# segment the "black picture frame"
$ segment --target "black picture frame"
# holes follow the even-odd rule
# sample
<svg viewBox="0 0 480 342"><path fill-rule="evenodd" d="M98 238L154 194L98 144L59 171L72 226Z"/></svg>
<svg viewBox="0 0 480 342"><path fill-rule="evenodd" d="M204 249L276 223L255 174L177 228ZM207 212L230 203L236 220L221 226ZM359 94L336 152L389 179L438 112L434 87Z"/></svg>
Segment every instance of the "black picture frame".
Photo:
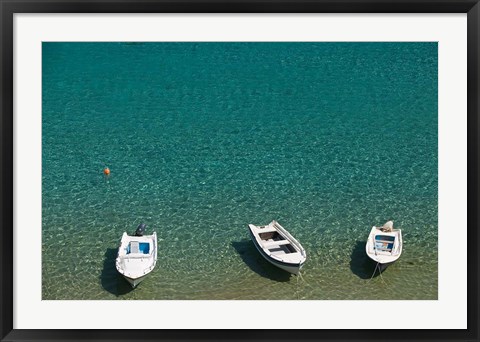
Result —
<svg viewBox="0 0 480 342"><path fill-rule="evenodd" d="M0 0L1 30L1 136L2 145L0 159L1 182L0 229L1 250L0 255L0 341L54 341L58 340L73 341L135 341L224 340L256 340L260 341L273 340L293 341L302 340L355 340L360 341L383 340L386 335L377 330L179 330L142 330L140 335L138 330L25 330L13 329L14 308L13 303L13 226L13 182L14 178L13 161L14 154L13 137L13 36L14 32L13 19L15 13L467 13L468 113L467 141L468 167L467 177L468 187L467 197L468 227L468 283L467 330L388 330L388 336L398 341L411 340L436 340L479 341L478 321L479 265L478 204L479 180L478 171L479 121L479 28L480 6L477 0L298 0L252 0L248 1L206 0L167 1L157 0L68 1L64 0L26 1Z"/></svg>

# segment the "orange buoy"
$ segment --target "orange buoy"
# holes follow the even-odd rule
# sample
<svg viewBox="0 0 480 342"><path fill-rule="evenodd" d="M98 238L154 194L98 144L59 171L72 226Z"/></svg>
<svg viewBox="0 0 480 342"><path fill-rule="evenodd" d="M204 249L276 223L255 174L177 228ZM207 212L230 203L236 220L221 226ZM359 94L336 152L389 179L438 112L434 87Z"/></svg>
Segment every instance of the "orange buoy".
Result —
<svg viewBox="0 0 480 342"><path fill-rule="evenodd" d="M103 173L104 171L104 175L109 176L110 174L110 170L107 166L105 169L104 167Z"/></svg>

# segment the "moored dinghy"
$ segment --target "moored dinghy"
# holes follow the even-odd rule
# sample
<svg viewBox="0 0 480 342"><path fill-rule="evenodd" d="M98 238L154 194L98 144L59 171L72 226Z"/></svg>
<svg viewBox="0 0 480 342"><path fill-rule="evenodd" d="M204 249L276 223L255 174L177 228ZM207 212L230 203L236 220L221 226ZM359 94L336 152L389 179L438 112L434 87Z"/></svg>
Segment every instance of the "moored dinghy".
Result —
<svg viewBox="0 0 480 342"><path fill-rule="evenodd" d="M366 252L369 257L370 258L377 263L376 270L378 268L380 272L381 272L397 260L401 256L403 243L402 238L401 229L393 229L393 221L389 221L381 227L373 226L369 235L366 245Z"/></svg>
<svg viewBox="0 0 480 342"><path fill-rule="evenodd" d="M265 259L274 265L286 271L297 275L302 267L306 259L306 253L304 249L298 241L276 221L272 221L269 225L263 226L256 226L252 224L249 224L249 229L252 240L257 249Z"/></svg>
<svg viewBox="0 0 480 342"><path fill-rule="evenodd" d="M122 236L121 241L116 260L116 267L119 273L123 275L126 280L135 288L155 267L157 259L157 236L155 231L152 235L143 235L146 227L144 224L140 224L137 229L134 236L130 236L125 231Z"/></svg>

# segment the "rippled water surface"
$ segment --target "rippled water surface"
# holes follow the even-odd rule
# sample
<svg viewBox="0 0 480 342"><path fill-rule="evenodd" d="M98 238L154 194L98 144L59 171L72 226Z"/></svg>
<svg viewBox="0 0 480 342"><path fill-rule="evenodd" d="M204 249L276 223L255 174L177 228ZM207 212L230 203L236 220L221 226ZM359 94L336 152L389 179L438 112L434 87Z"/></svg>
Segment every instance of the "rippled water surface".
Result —
<svg viewBox="0 0 480 342"><path fill-rule="evenodd" d="M42 299L424 299L437 299L438 136L437 129L437 43L43 43L42 187ZM301 242L309 256L300 277L291 276L271 265L261 257L248 237L247 223L266 224L275 218ZM132 232L141 221L159 235L158 266L134 291L114 268L116 252L123 231ZM402 257L379 277L371 278L374 267L365 254L365 242L372 225L380 225L391 218L403 230L404 246ZM107 165L112 173L107 179L102 171Z"/></svg>

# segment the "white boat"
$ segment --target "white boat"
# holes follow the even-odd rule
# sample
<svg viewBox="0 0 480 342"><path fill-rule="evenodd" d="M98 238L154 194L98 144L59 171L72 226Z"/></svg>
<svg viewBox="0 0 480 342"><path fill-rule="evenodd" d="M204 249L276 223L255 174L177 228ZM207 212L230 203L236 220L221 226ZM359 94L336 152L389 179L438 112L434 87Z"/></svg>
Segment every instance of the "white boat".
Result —
<svg viewBox="0 0 480 342"><path fill-rule="evenodd" d="M367 240L366 247L366 253L372 260L376 262L380 272L396 261L401 256L403 243L402 238L401 229L393 229L393 221L389 221L381 227L373 226Z"/></svg>
<svg viewBox="0 0 480 342"><path fill-rule="evenodd" d="M137 229L134 236L129 235L125 232L123 233L116 260L116 267L119 273L123 275L126 280L135 288L155 267L157 259L157 236L155 231L152 235L143 235L146 226L142 223Z"/></svg>
<svg viewBox="0 0 480 342"><path fill-rule="evenodd" d="M272 264L290 273L297 275L306 260L306 253L304 249L298 241L276 221L272 221L269 225L263 226L256 226L252 224L249 224L249 229L252 240L255 246L263 257Z"/></svg>

